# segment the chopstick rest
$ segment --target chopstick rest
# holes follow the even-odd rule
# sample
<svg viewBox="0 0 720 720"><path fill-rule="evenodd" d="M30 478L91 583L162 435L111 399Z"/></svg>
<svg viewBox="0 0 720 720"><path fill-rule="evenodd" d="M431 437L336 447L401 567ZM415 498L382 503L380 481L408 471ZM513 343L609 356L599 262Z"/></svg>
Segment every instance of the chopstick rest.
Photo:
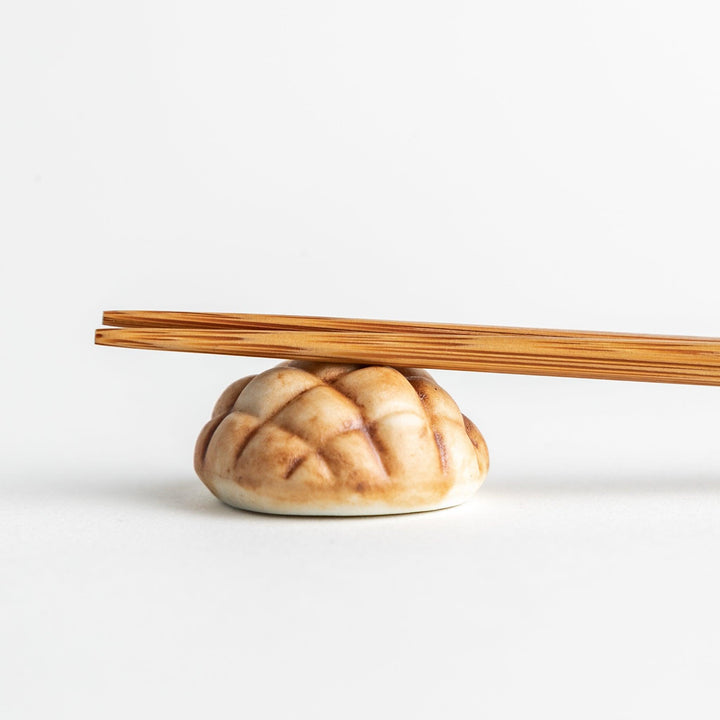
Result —
<svg viewBox="0 0 720 720"><path fill-rule="evenodd" d="M195 470L203 482L221 501L238 508L275 514L344 516L390 514L434 510L460 504L475 494L488 472L488 450L480 431L460 411L449 395L423 370L360 365L291 361L257 375L240 379L225 390L216 404L211 419L200 432L195 451Z"/></svg>

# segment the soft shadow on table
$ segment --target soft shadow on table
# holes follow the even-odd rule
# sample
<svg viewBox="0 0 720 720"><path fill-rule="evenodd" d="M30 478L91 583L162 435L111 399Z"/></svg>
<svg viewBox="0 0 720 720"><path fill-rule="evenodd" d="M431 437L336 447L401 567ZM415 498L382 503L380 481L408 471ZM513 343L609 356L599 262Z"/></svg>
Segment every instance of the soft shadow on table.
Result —
<svg viewBox="0 0 720 720"><path fill-rule="evenodd" d="M665 469L653 471L608 473L604 472L593 473L525 474L521 475L489 476L480 492L495 497L522 496L529 499L535 496L591 497L627 497L687 495L720 495L720 472L671 470Z"/></svg>
<svg viewBox="0 0 720 720"><path fill-rule="evenodd" d="M126 508L131 507L152 508L173 512L188 512L196 514L215 515L219 516L237 514L235 510L218 501L197 478L189 474L151 474L127 473L108 474L100 473L86 473L63 476L54 479L42 487L43 494L56 496L63 495L76 500L80 503L99 503L109 507Z"/></svg>
<svg viewBox="0 0 720 720"><path fill-rule="evenodd" d="M191 474L133 473L90 473L86 470L78 473L63 473L52 478L29 476L15 490L35 496L71 498L79 503L100 503L107 507L126 509L132 507L158 510L168 512L231 518L235 521L241 518L249 521L288 516L270 516L234 509L220 502ZM673 472L667 469L640 473L570 473L559 474L537 473L520 475L491 473L473 502L545 499L556 497L585 499L602 498L620 499L665 496L703 495L714 498L720 496L720 472ZM368 520L368 518L342 518L346 520ZM294 516L298 520L313 519Z"/></svg>

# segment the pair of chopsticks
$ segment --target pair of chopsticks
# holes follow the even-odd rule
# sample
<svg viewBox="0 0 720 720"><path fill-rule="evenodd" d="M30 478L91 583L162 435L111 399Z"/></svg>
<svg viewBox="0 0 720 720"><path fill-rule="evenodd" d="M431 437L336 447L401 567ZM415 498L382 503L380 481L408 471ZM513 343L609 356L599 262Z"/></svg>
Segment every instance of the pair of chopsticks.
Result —
<svg viewBox="0 0 720 720"><path fill-rule="evenodd" d="M720 338L707 338L502 327L276 315L137 311L111 311L103 313L103 324L114 327L97 329L95 339L96 344L122 347L277 358L536 375L710 385L720 385Z"/></svg>

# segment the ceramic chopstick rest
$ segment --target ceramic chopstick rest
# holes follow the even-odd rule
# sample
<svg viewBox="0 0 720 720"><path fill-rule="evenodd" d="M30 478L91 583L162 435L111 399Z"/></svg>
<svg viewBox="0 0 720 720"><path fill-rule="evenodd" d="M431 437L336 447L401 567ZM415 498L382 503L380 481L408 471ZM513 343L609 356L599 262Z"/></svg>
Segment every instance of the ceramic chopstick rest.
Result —
<svg viewBox="0 0 720 720"><path fill-rule="evenodd" d="M262 373L236 381L223 392L196 443L195 468L200 478L217 497L229 505L260 512L297 515L373 515L433 510L460 504L472 496L484 480L488 469L488 450L481 433L426 371L415 369L289 361Z"/></svg>

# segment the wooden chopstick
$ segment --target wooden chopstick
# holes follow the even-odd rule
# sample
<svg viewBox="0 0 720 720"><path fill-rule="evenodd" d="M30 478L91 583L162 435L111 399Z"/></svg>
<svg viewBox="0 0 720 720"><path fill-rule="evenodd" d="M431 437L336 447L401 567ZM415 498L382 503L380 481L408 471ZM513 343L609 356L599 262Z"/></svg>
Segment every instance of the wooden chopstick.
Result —
<svg viewBox="0 0 720 720"><path fill-rule="evenodd" d="M415 330L371 331L350 332L343 330L279 330L271 333L261 329L192 328L184 326L103 328L96 332L96 344L125 347L308 360L352 362L445 369L706 385L720 385L720 339L558 331L526 331L503 328L503 332L478 331L470 325L459 331L418 324ZM114 322L141 321L137 316L120 318L117 313L107 313L104 319ZM188 319L186 314L173 314L172 323L198 322L197 313ZM222 322L227 319L214 315L211 321ZM381 321L360 321L376 327ZM237 322L237 316L231 316L227 322ZM156 313L154 320L159 324L161 319ZM322 319L331 325L333 319ZM391 323L395 329L402 323Z"/></svg>
<svg viewBox="0 0 720 720"><path fill-rule="evenodd" d="M603 340L610 338L649 339L654 343L683 340L692 341L708 339L691 336L673 336L644 334L532 328L398 321L310 316L229 313L207 313L168 311L104 311L102 324L116 327L222 329L280 331L304 330L309 331L381 332L436 333L462 333L504 335L532 335L575 338L580 337L593 337Z"/></svg>

